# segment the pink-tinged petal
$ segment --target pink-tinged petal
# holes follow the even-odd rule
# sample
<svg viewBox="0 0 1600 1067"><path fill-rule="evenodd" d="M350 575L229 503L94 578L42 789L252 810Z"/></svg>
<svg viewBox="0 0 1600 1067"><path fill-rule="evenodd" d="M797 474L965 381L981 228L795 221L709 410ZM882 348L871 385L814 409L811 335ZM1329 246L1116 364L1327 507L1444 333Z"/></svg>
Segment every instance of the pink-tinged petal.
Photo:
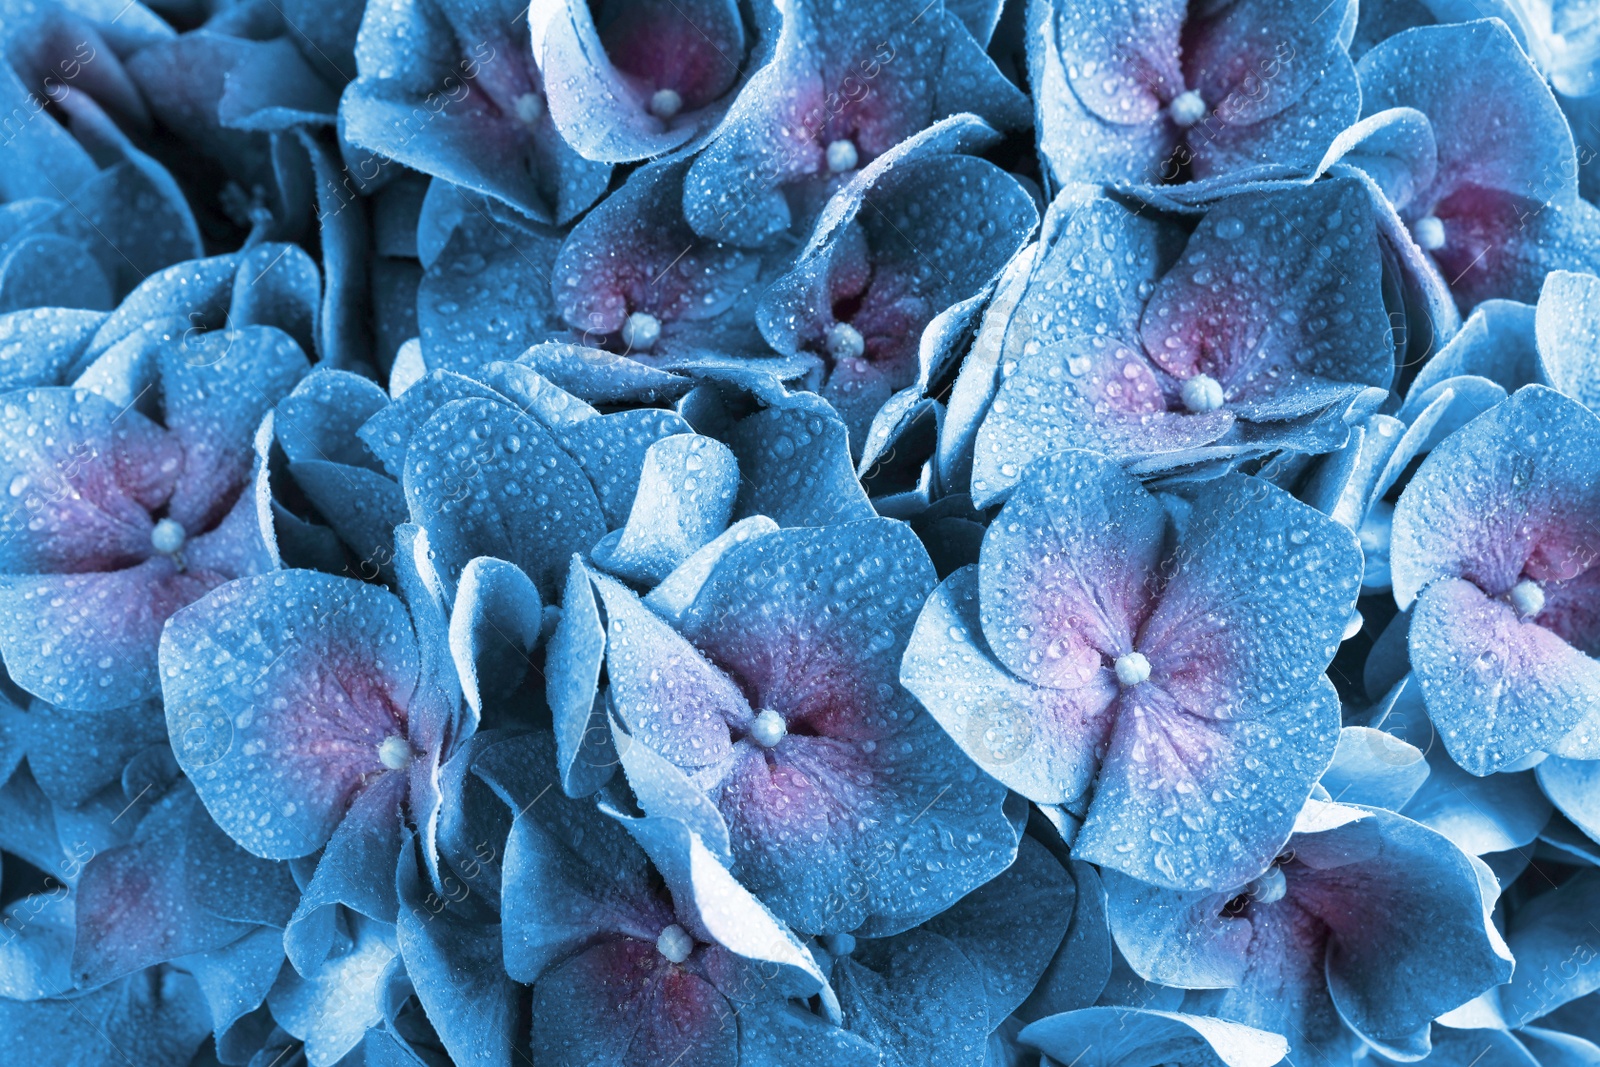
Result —
<svg viewBox="0 0 1600 1067"><path fill-rule="evenodd" d="M1307 684L1291 707L1250 720L1207 719L1189 712L1152 677L1150 681L1129 689L1113 706L1116 723L1083 828L1074 846L1076 855L1157 885L1181 889L1223 889L1243 884L1269 863L1288 836L1298 810L1331 757L1339 728L1339 702L1332 684L1324 678Z"/></svg>
<svg viewBox="0 0 1600 1067"><path fill-rule="evenodd" d="M1393 361L1392 333L1381 292L1382 263L1367 193L1356 180L1337 180L1283 192L1242 194L1222 202L1203 219L1178 262L1162 279L1148 303L1140 329L1149 357L1177 379L1206 374L1220 382L1227 402L1245 405L1268 402L1319 382L1342 382L1387 387Z"/></svg>
<svg viewBox="0 0 1600 1067"><path fill-rule="evenodd" d="M1551 584L1559 617L1574 622L1573 638L1581 638L1587 627L1578 614L1578 602L1591 587L1586 575L1600 556L1600 451L1591 444L1600 436L1600 419L1577 402L1543 386L1526 386L1435 447L1409 484L1396 507L1391 555L1397 601L1404 607L1432 580L1463 577L1492 596L1504 596L1523 578Z"/></svg>
<svg viewBox="0 0 1600 1067"><path fill-rule="evenodd" d="M569 1064L616 1064L620 1067L645 1067L681 1056L680 1062L697 1067L730 1067L737 1062L735 1015L725 999L706 980L669 962L650 941L619 938L600 942L546 972L534 985L532 1053L542 1062Z"/></svg>
<svg viewBox="0 0 1600 1067"><path fill-rule="evenodd" d="M175 755L216 821L245 849L270 859L305 856L324 844L354 798L370 780L417 758L406 738L408 710L420 670L417 642L403 603L379 587L308 571L285 571L234 581L175 617L163 634L161 661L169 731Z"/></svg>
<svg viewBox="0 0 1600 1067"><path fill-rule="evenodd" d="M1338 647L1357 594L1363 564L1359 546L1351 531L1264 481L1235 475L1214 482L1199 499L1182 547L1167 566L1168 579L1159 603L1135 641L1152 666L1151 680L1171 693L1186 711L1202 719L1247 720L1290 709L1315 685Z"/></svg>
<svg viewBox="0 0 1600 1067"><path fill-rule="evenodd" d="M0 569L12 574L78 572L128 567L152 555L150 512L166 502L182 472L183 457L177 443L138 411L122 408L87 390L49 388L10 394L0 406Z"/></svg>
<svg viewBox="0 0 1600 1067"><path fill-rule="evenodd" d="M979 615L979 568L971 565L956 572L931 595L917 622L901 668L901 682L913 692L966 755L1001 782L1039 804L1073 804L1082 800L1098 767L1113 720L1106 712L1118 691L1110 672L1098 672L1091 684L1068 690L1029 685L1010 673L996 659L983 635Z"/></svg>
<svg viewBox="0 0 1600 1067"><path fill-rule="evenodd" d="M221 947L249 931L249 926L216 918L197 905L185 875L185 837L195 795L184 786L162 799L140 824L132 843L100 853L86 864L76 890L77 937L73 953L73 979L88 988L176 957Z"/></svg>
<svg viewBox="0 0 1600 1067"><path fill-rule="evenodd" d="M723 761L731 752L730 728L747 729L753 714L738 686L673 629L641 604L637 596L613 579L598 575L593 578L606 608L606 666L614 704L632 736L656 753L683 768L698 768Z"/></svg>
<svg viewBox="0 0 1600 1067"><path fill-rule="evenodd" d="M1111 461L1088 452L1065 452L1043 459L1030 468L1029 477L985 535L979 583L983 634L997 658L1014 674L1033 683L1061 690L1102 684L1105 665L1133 649L1135 635L1159 589L1162 545L1167 526L1166 514L1155 499Z"/></svg>
<svg viewBox="0 0 1600 1067"><path fill-rule="evenodd" d="M1185 91L1185 79L1179 61L1188 5L1178 0L1143 3L1132 0L1113 0L1102 3L1061 5L1053 31L1073 91L1086 108L1105 121L1125 125L1143 124L1155 118L1172 99Z"/></svg>
<svg viewBox="0 0 1600 1067"><path fill-rule="evenodd" d="M816 530L791 529L736 547L724 556L683 619L682 633L741 685L754 708L769 708L783 715L789 731L855 741L882 740L894 735L915 717L915 701L895 684L901 655L920 606L936 582L930 561L908 526L886 520L875 520Z"/></svg>
<svg viewBox="0 0 1600 1067"><path fill-rule="evenodd" d="M1418 599L1410 629L1410 657L1431 717L1452 757L1472 774L1489 774L1539 750L1585 759L1600 758L1600 664L1536 622L1519 618L1510 604L1489 597L1470 581L1446 578L1429 586Z"/></svg>
<svg viewBox="0 0 1600 1067"><path fill-rule="evenodd" d="M51 703L85 710L121 707L159 692L157 649L163 626L173 613L195 601L231 576L203 570L178 571L171 559L161 556L122 570L76 574L19 575L0 579L0 652L14 681Z"/></svg>
<svg viewBox="0 0 1600 1067"><path fill-rule="evenodd" d="M1215 120L1228 126L1254 126L1278 115L1310 93L1319 82L1342 71L1353 76L1353 67L1337 36L1337 10L1325 18L1292 0L1244 0L1189 16L1181 46L1185 80L1215 112ZM1324 113L1322 125L1338 130L1355 119L1355 98L1350 101L1351 113L1346 118ZM1191 132L1190 144L1198 140Z"/></svg>

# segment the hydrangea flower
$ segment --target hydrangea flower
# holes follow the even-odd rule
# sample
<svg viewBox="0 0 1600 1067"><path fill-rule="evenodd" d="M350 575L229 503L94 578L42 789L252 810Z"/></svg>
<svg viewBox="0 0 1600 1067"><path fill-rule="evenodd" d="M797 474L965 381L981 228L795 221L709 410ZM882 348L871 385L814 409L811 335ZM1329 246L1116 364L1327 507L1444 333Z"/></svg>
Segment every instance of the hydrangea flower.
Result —
<svg viewBox="0 0 1600 1067"><path fill-rule="evenodd" d="M984 536L981 560L947 578L922 611L900 672L903 681L976 765L1039 804L1061 805L1084 820L1073 847L1075 856L1174 889L1220 888L1248 880L1276 855L1310 789L1332 756L1338 725L1338 697L1323 672L1344 632L1360 577L1360 555L1352 533L1266 483L1232 476L1203 486L1175 523L1155 498L1103 456L1066 451L1037 462Z"/></svg>
<svg viewBox="0 0 1600 1067"><path fill-rule="evenodd" d="M11 393L0 404L4 439L0 516L5 564L0 598L7 606L0 628L0 649L12 679L52 703L81 708L121 707L157 693L156 650L163 624L172 613L230 578L267 571L277 565L272 532L264 522L254 437L262 417L306 370L306 358L291 338L268 327L248 327L154 345L145 362L152 381L122 405L88 388L51 387ZM147 394L157 398L158 422L133 405Z"/></svg>
<svg viewBox="0 0 1600 1067"><path fill-rule="evenodd" d="M1028 12L1029 72L1042 153L1059 183L1092 182L1151 184L1280 176L1309 168L1341 129L1356 118L1361 95L1347 50L1357 5L1339 2L1318 10L1280 0L1256 0L1234 5L1193 4L1180 0L1135 4L1119 0L1058 1L1033 5Z"/></svg>
<svg viewBox="0 0 1600 1067"><path fill-rule="evenodd" d="M1595 703L1600 683L1592 657L1594 609L1589 591L1597 536L1591 516L1597 484L1586 446L1598 424L1590 411L1546 387L1530 385L1468 424L1433 451L1402 494L1395 510L1392 561L1396 601L1404 608L1413 606L1410 633L1411 662L1442 742L1463 768L1480 775L1508 768L1541 751L1589 760L1598 757Z"/></svg>
<svg viewBox="0 0 1600 1067"><path fill-rule="evenodd" d="M591 579L605 613L604 656L622 769L646 813L683 819L773 913L803 933L898 932L937 912L1011 863L1017 836L1003 812L1004 788L980 776L927 713L897 684L896 673L915 614L935 581L924 551L904 525L877 520L814 530L782 530L724 551L673 625L653 613L622 585L598 575Z"/></svg>
<svg viewBox="0 0 1600 1067"><path fill-rule="evenodd" d="M1578 169L1572 133L1546 83L1501 20L1485 19L1464 24L1415 28L1394 36L1365 55L1359 65L1365 117L1393 108L1411 108L1426 115L1432 148L1417 160L1406 195L1396 204L1413 235L1465 310L1490 297L1507 297L1531 303L1549 269L1592 269L1600 258L1600 214L1577 195Z"/></svg>
<svg viewBox="0 0 1600 1067"><path fill-rule="evenodd" d="M884 0L870 7L846 7L801 0L784 7L784 20L771 61L750 79L707 147L696 157L685 180L684 210L691 227L706 238L754 248L800 223L803 228L849 175L943 117L970 112L1005 130L1026 126L1026 104L1019 91L1002 76L969 31L941 0L932 4Z"/></svg>
<svg viewBox="0 0 1600 1067"><path fill-rule="evenodd" d="M1184 999L1185 1009L1283 1034L1289 1040L1291 1062L1344 1063L1363 1042L1390 1058L1411 1060L1428 1054L1430 1021L1511 976L1512 955L1490 922L1480 880L1491 877L1443 837L1391 811L1312 801L1301 814L1283 851L1250 882L1207 892L1177 892L1145 886L1113 871L1107 874L1108 911L1117 943L1135 971L1147 979L1192 990Z"/></svg>
<svg viewBox="0 0 1600 1067"><path fill-rule="evenodd" d="M973 446L972 492L980 506L1001 499L1035 457L1066 448L1093 448L1146 471L1278 450L1325 451L1343 444L1352 412L1373 407L1393 376L1394 344L1382 294L1382 264L1367 196L1356 181L1336 180L1298 188L1242 193L1214 204L1185 241L1183 229L1080 186L1062 190L1046 218L1040 247L1013 283L1019 287L994 360L971 360L963 370L964 413L987 398Z"/></svg>

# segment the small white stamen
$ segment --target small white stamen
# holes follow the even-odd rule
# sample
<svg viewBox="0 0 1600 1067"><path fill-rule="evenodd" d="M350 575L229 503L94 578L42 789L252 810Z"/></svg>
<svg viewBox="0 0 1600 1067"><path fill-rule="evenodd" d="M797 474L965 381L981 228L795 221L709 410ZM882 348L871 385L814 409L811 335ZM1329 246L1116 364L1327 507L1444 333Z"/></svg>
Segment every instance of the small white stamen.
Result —
<svg viewBox="0 0 1600 1067"><path fill-rule="evenodd" d="M663 956L673 963L680 964L687 960L693 950L694 942L690 935L679 925L675 923L667 926L661 931L656 942L656 948Z"/></svg>
<svg viewBox="0 0 1600 1067"><path fill-rule="evenodd" d="M1417 221L1413 228L1413 233L1419 246L1426 251L1436 251L1444 247L1446 243L1446 233L1442 221L1435 216L1429 215Z"/></svg>
<svg viewBox="0 0 1600 1067"><path fill-rule="evenodd" d="M151 542L157 552L169 556L177 553L183 548L186 541L186 530L181 524L170 518L162 518L153 526L151 534Z"/></svg>
<svg viewBox="0 0 1600 1067"><path fill-rule="evenodd" d="M1114 667L1119 683L1126 688L1136 686L1147 680L1151 673L1151 666L1147 658L1139 652L1130 652L1117 658Z"/></svg>
<svg viewBox="0 0 1600 1067"><path fill-rule="evenodd" d="M1531 618L1536 616L1544 609L1546 602L1546 595L1539 584L1531 580L1523 579L1512 588L1509 595L1510 603L1522 618Z"/></svg>
<svg viewBox="0 0 1600 1067"><path fill-rule="evenodd" d="M1201 373L1184 381L1181 390L1182 399L1186 408L1192 413L1207 413L1216 410L1222 406L1225 398L1221 384L1211 376Z"/></svg>
<svg viewBox="0 0 1600 1067"><path fill-rule="evenodd" d="M545 114L545 105L539 95L533 92L528 92L520 95L514 101L515 112L519 121L526 125L532 125L538 122Z"/></svg>
<svg viewBox="0 0 1600 1067"><path fill-rule="evenodd" d="M830 955L837 957L851 956L856 947L856 940L854 936L848 933L824 935L821 939L822 945Z"/></svg>
<svg viewBox="0 0 1600 1067"><path fill-rule="evenodd" d="M764 748L773 748L786 736L787 730L785 721L779 713L771 709L763 709L755 717L751 724L750 735L754 742Z"/></svg>
<svg viewBox="0 0 1600 1067"><path fill-rule="evenodd" d="M1174 123L1182 128L1190 128L1204 118L1209 109L1200 93L1195 90L1188 90L1174 98L1168 106L1169 115Z"/></svg>
<svg viewBox="0 0 1600 1067"><path fill-rule="evenodd" d="M859 162L859 153L853 142L847 139L835 140L827 146L826 152L827 164L830 171L834 173L842 173L856 169Z"/></svg>
<svg viewBox="0 0 1600 1067"><path fill-rule="evenodd" d="M655 316L645 312L635 312L629 315L622 328L621 335L623 341L630 351L648 352L654 347L661 335L661 322Z"/></svg>
<svg viewBox="0 0 1600 1067"><path fill-rule="evenodd" d="M407 766L411 758L411 748L404 738L398 735L389 735L377 746L379 761L384 767L390 770L401 770Z"/></svg>
<svg viewBox="0 0 1600 1067"><path fill-rule="evenodd" d="M649 110L652 115L661 120L669 120L677 115L681 110L683 101L679 93L669 88L664 88L656 91L652 96L649 105Z"/></svg>
<svg viewBox="0 0 1600 1067"><path fill-rule="evenodd" d="M1285 876L1280 868L1275 865L1249 884L1247 891L1248 895L1257 902L1267 904L1274 903L1285 897L1287 886Z"/></svg>
<svg viewBox="0 0 1600 1067"><path fill-rule="evenodd" d="M836 323L828 329L825 341L829 355L836 361L858 358L864 353L865 343L862 334L853 326L848 323Z"/></svg>

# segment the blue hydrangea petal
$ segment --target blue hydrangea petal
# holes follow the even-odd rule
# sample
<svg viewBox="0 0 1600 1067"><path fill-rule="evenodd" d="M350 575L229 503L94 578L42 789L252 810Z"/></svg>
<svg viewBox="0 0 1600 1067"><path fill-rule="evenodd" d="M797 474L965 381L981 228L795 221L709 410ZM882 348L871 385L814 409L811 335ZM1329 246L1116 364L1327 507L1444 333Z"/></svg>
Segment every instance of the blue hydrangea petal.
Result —
<svg viewBox="0 0 1600 1067"><path fill-rule="evenodd" d="M614 773L617 761L598 683L606 649L606 635L587 568L579 557L573 557L562 600L562 616L545 650L546 697L552 713L557 762L563 790L571 797L587 796L605 784Z"/></svg>
<svg viewBox="0 0 1600 1067"><path fill-rule="evenodd" d="M517 1000L516 986L503 970L500 924L479 924L457 914L450 902L465 888L456 883L451 897L439 898L418 876L414 843L401 850L398 880L400 905L395 936L406 973L443 1044L457 1062L509 1062Z"/></svg>
<svg viewBox="0 0 1600 1067"><path fill-rule="evenodd" d="M737 546L777 531L778 524L766 516L757 515L737 521L685 560L644 597L644 602L654 613L675 624L680 621L723 556Z"/></svg>
<svg viewBox="0 0 1600 1067"><path fill-rule="evenodd" d="M1117 693L1108 675L1073 690L1030 685L1002 667L984 639L979 613L979 567L970 565L954 573L934 592L922 610L902 661L900 679L971 760L998 780L1038 803L1071 803L1085 796L1099 764L1093 755L1103 744L1112 722L1104 713Z"/></svg>
<svg viewBox="0 0 1600 1067"><path fill-rule="evenodd" d="M404 477L406 450L424 424L440 409L452 401L466 399L485 399L503 402L504 397L486 384L451 371L435 371L413 384L391 403L375 412L357 431L357 436L380 461L387 472L396 478Z"/></svg>
<svg viewBox="0 0 1600 1067"><path fill-rule="evenodd" d="M1087 1067L1155 1067L1168 1063L1183 1067L1270 1067L1282 1060L1289 1047L1281 1035L1206 1016L1136 1008L1092 1007L1044 1018L1023 1029L1019 1040L1046 1053L1052 1060L1085 1062Z"/></svg>
<svg viewBox="0 0 1600 1067"><path fill-rule="evenodd" d="M329 956L337 942L335 906L339 904L383 923L394 923L398 908L394 876L401 851L404 822L405 779L400 775L388 773L363 790L353 800L321 852L313 874L284 932L284 946L289 960L301 975L313 976Z"/></svg>
<svg viewBox="0 0 1600 1067"><path fill-rule="evenodd" d="M319 366L296 384L292 392L277 405L274 423L277 439L291 462L321 461L380 470L373 454L358 437L358 431L367 420L389 405L389 398L376 383L358 374Z"/></svg>
<svg viewBox="0 0 1600 1067"><path fill-rule="evenodd" d="M1592 324L1600 317L1600 280L1590 274L1577 274L1567 271L1552 271L1546 278L1540 293L1535 322L1540 372L1547 383L1593 410L1600 408L1600 367L1595 366L1595 341Z"/></svg>
<svg viewBox="0 0 1600 1067"><path fill-rule="evenodd" d="M1087 452L1063 452L1039 461L985 536L979 583L983 634L994 654L1012 673L1035 684L1066 690L1104 686L1102 655L1116 657L1132 650L1136 632L1149 613L1168 519L1158 502L1112 462Z"/></svg>
<svg viewBox="0 0 1600 1067"><path fill-rule="evenodd" d="M436 259L429 263L417 291L417 317L424 359L429 367L469 372L493 360L514 358L527 347L565 330L554 302L551 275L561 243L553 234L495 217L473 199L463 198L468 207Z"/></svg>
<svg viewBox="0 0 1600 1067"><path fill-rule="evenodd" d="M559 574L574 551L586 550L605 532L599 504L584 474L542 426L507 405L483 400L463 400L444 405L422 428L410 443L403 482L412 513L429 530L429 540L440 561L440 571L453 586L470 558L487 555L514 563L528 573L544 598L553 595Z"/></svg>
<svg viewBox="0 0 1600 1067"><path fill-rule="evenodd" d="M331 1067L360 1044L367 1031L383 1021L391 985L404 980L393 939L393 929L363 918L356 918L349 947L330 959L311 976L302 977L286 968L267 999L278 1025L301 1040L307 1061L315 1067Z"/></svg>
<svg viewBox="0 0 1600 1067"><path fill-rule="evenodd" d="M1508 924L1505 938L1518 963L1508 987L1501 990L1501 1001L1508 1021L1518 1026L1600 988L1600 960L1591 953L1575 952L1573 947L1586 944L1592 933L1587 924L1600 904L1600 875L1589 869L1528 901Z"/></svg>
<svg viewBox="0 0 1600 1067"><path fill-rule="evenodd" d="M470 561L464 570L450 620L450 647L466 700L475 713L482 714L484 702L506 696L521 683L531 666L529 656L540 635L542 606L537 591L525 573L503 560L481 557Z"/></svg>
<svg viewBox="0 0 1600 1067"><path fill-rule="evenodd" d="M593 556L596 565L638 585L653 586L726 528L739 486L739 469L731 451L715 439L686 433L661 439L647 449L634 501L625 527L597 543Z"/></svg>
<svg viewBox="0 0 1600 1067"><path fill-rule="evenodd" d="M129 1061L159 1067L186 1067L210 1032L210 1017L204 997L191 977L170 971L163 974L135 975L81 996L28 1002L0 999L0 1055L12 1062L48 1067L109 1067Z"/></svg>
<svg viewBox="0 0 1600 1067"><path fill-rule="evenodd" d="M614 717L611 721L614 745L621 766L638 805L647 815L674 819L685 824L707 844L721 862L731 862L730 834L727 822L715 803L685 770L657 753L646 744L624 733L620 724Z"/></svg>
<svg viewBox="0 0 1600 1067"><path fill-rule="evenodd" d="M181 958L174 963L193 976L208 1006L219 1057L237 1058L236 1051L242 1045L247 1047L261 1035L254 1032L259 1024L249 1017L263 1004L281 968L284 958L281 933L274 929L258 927L234 942L218 949Z"/></svg>
<svg viewBox="0 0 1600 1067"><path fill-rule="evenodd" d="M670 437L692 433L690 425L675 412L652 408L643 408L578 420L551 427L556 439L582 469L593 486L608 528L623 527L627 522L637 494L649 450L657 443Z"/></svg>
<svg viewBox="0 0 1600 1067"><path fill-rule="evenodd" d="M679 766L694 769L721 763L733 752L729 727L746 728L754 715L740 686L687 640L641 604L636 595L611 578L596 575L593 581L604 603L607 621L606 663L612 702L630 735L656 753Z"/></svg>
<svg viewBox="0 0 1600 1067"><path fill-rule="evenodd" d="M987 995L989 1020L1005 1019L1023 1003L1055 955L1072 917L1076 891L1066 868L1044 846L1025 836L1019 843L1017 860L1010 868L935 917L922 927L951 941L979 971Z"/></svg>
<svg viewBox="0 0 1600 1067"><path fill-rule="evenodd" d="M383 772L377 747L391 735L405 736L405 713L421 669L412 625L401 602L383 590L346 579L305 571L291 571L238 580L176 616L162 635L162 678L172 750L215 819L244 848L266 858L291 858L311 854L328 840L367 777Z"/></svg>
<svg viewBox="0 0 1600 1067"><path fill-rule="evenodd" d="M592 404L653 403L676 400L694 386L693 379L661 370L641 361L581 345L550 342L531 346L520 358L557 386L582 398Z"/></svg>
<svg viewBox="0 0 1600 1067"><path fill-rule="evenodd" d="M717 943L744 964L731 976L714 977L724 994L738 1001L808 998L820 992L828 982L811 952L733 877L703 839L684 822L671 818L629 818L616 811L607 811L620 820L653 861L672 893L677 917L697 938Z"/></svg>
<svg viewBox="0 0 1600 1067"><path fill-rule="evenodd" d="M1068 859L1067 864L1075 886L1072 920L1060 947L1015 1017L1026 1024L1046 1016L1090 1006L1099 999L1110 978L1115 950L1108 923L1106 895L1098 869L1079 860Z"/></svg>
<svg viewBox="0 0 1600 1067"><path fill-rule="evenodd" d="M666 12L647 4L605 8L603 29L585 3L544 4L545 23L535 26L536 55L547 83L550 114L565 140L587 159L618 164L658 156L700 135L717 121L732 101L746 69L746 51L751 45L738 5L725 0L701 0ZM682 110L669 118L658 118L649 110L653 93L662 89L677 92Z"/></svg>
<svg viewBox="0 0 1600 1067"><path fill-rule="evenodd" d="M1490 299L1477 305L1461 326L1435 355L1422 366L1408 391L1408 396L1425 392L1453 377L1469 375L1485 378L1502 386L1509 393L1538 379L1539 355L1536 340L1536 310L1514 300Z"/></svg>
<svg viewBox="0 0 1600 1067"><path fill-rule="evenodd" d="M35 780L54 803L76 808L106 786L117 781L125 766L144 748L165 742L165 720L157 702L149 701L121 708L85 710L65 709L35 700L26 714L16 715L16 726Z"/></svg>
<svg viewBox="0 0 1600 1067"><path fill-rule="evenodd" d="M77 363L106 316L101 313L68 308L37 307L0 316L0 389L10 390L27 386L64 385L67 371Z"/></svg>
<svg viewBox="0 0 1600 1067"><path fill-rule="evenodd" d="M212 819L201 804L191 805L183 854L185 868L182 876L199 908L215 916L237 923L257 924L282 929L290 920L301 894L286 863L267 862L241 849ZM282 938L278 937L278 947L281 956Z"/></svg>
<svg viewBox="0 0 1600 1067"><path fill-rule="evenodd" d="M874 1067L882 1063L881 1052L874 1044L790 1003L758 1001L739 1005L739 1064L743 1067Z"/></svg>
<svg viewBox="0 0 1600 1067"><path fill-rule="evenodd" d="M1373 806L1399 811L1414 797L1429 775L1429 765L1422 751L1402 738L1383 730L1362 726L1346 726L1341 729L1332 762L1319 781L1335 802Z"/></svg>
<svg viewBox="0 0 1600 1067"><path fill-rule="evenodd" d="M876 514L854 471L847 429L829 404L808 394L795 394L793 398L745 419L730 432L726 441L737 459L742 481L734 515L740 519L764 514L783 527L818 526L867 520Z"/></svg>
<svg viewBox="0 0 1600 1067"><path fill-rule="evenodd" d="M859 941L854 953L835 962L833 976L848 1029L872 1041L883 1051L887 1063L956 1067L981 1063L989 1026L983 975L950 940L921 928L889 939Z"/></svg>
<svg viewBox="0 0 1600 1067"><path fill-rule="evenodd" d="M184 844L194 797L191 791L180 788L158 802L140 824L131 844L98 854L86 864L76 889L77 936L72 958L74 982L88 989L176 957L218 948L247 933L248 927L217 918L198 907L184 878Z"/></svg>
<svg viewBox="0 0 1600 1067"><path fill-rule="evenodd" d="M1561 812L1593 840L1600 841L1600 761L1573 760L1553 757L1541 762L1535 771L1540 787Z"/></svg>
<svg viewBox="0 0 1600 1067"><path fill-rule="evenodd" d="M56 306L94 311L108 311L115 305L110 283L95 260L77 242L55 234L42 233L22 236L0 247L0 311L7 312L42 306Z"/></svg>

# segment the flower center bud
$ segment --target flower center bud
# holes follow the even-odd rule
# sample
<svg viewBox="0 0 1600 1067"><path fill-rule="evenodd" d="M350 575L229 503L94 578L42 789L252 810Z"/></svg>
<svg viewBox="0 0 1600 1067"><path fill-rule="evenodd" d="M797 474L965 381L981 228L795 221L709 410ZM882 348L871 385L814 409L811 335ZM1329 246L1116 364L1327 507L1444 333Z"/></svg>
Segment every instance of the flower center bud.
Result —
<svg viewBox="0 0 1600 1067"><path fill-rule="evenodd" d="M186 531L181 524L170 518L162 518L153 527L151 533L151 544L157 552L166 555L174 555L182 549L186 541Z"/></svg>
<svg viewBox="0 0 1600 1067"><path fill-rule="evenodd" d="M779 713L771 709L762 709L755 717L750 726L750 737L758 745L764 748L773 748L786 736L787 730L785 721Z"/></svg>
<svg viewBox="0 0 1600 1067"><path fill-rule="evenodd" d="M661 120L668 120L676 116L682 108L682 99L679 93L669 88L662 88L653 94L649 103L649 110L652 115Z"/></svg>
<svg viewBox="0 0 1600 1067"><path fill-rule="evenodd" d="M1546 595L1539 584L1529 579L1523 579L1512 588L1509 595L1510 603L1522 618L1531 618L1536 616L1544 609L1546 602Z"/></svg>
<svg viewBox="0 0 1600 1067"><path fill-rule="evenodd" d="M846 139L832 141L827 147L826 154L828 169L834 173L842 173L856 169L859 162L859 153L853 142Z"/></svg>
<svg viewBox="0 0 1600 1067"><path fill-rule="evenodd" d="M694 945L693 938L679 925L675 923L665 927L658 936L656 946L659 953L674 964L681 964L690 956Z"/></svg>
<svg viewBox="0 0 1600 1067"><path fill-rule="evenodd" d="M411 749L406 740L398 735L389 735L377 747L379 761L388 770L400 770L406 767L411 758Z"/></svg>
<svg viewBox="0 0 1600 1067"><path fill-rule="evenodd" d="M865 345L863 336L855 327L847 323L836 323L828 330L825 341L829 355L836 360L842 360L858 358L864 353Z"/></svg>
<svg viewBox="0 0 1600 1067"><path fill-rule="evenodd" d="M532 125L540 120L545 112L545 106L543 100L535 92L528 92L519 95L514 101L515 112L519 121L526 125Z"/></svg>
<svg viewBox="0 0 1600 1067"><path fill-rule="evenodd" d="M1147 680L1151 673L1151 666L1147 658L1139 652L1130 652L1117 658L1114 664L1115 673L1120 684L1125 687L1137 686Z"/></svg>
<svg viewBox="0 0 1600 1067"><path fill-rule="evenodd" d="M1249 884L1246 891L1252 899L1260 903L1269 904L1277 902L1285 896L1287 887L1286 879L1280 867L1275 865Z"/></svg>
<svg viewBox="0 0 1600 1067"><path fill-rule="evenodd" d="M1413 234L1419 246L1426 251L1436 251L1444 247L1446 243L1446 233L1442 221L1435 216L1429 215L1417 221L1413 228Z"/></svg>
<svg viewBox="0 0 1600 1067"><path fill-rule="evenodd" d="M856 939L849 933L823 935L821 939L822 945L830 954L836 957L850 956L856 948Z"/></svg>
<svg viewBox="0 0 1600 1067"><path fill-rule="evenodd" d="M654 347L661 335L661 322L655 316L645 312L633 312L623 324L621 335L623 341L631 351L649 352Z"/></svg>
<svg viewBox="0 0 1600 1067"><path fill-rule="evenodd" d="M1181 394L1184 405L1192 413L1208 413L1221 407L1225 399L1222 387L1217 380L1208 375L1200 373L1184 381L1181 388Z"/></svg>
<svg viewBox="0 0 1600 1067"><path fill-rule="evenodd" d="M1169 115L1174 123L1182 128L1190 128L1204 118L1209 110L1204 99L1197 90L1189 90L1180 94L1171 101L1168 108Z"/></svg>

